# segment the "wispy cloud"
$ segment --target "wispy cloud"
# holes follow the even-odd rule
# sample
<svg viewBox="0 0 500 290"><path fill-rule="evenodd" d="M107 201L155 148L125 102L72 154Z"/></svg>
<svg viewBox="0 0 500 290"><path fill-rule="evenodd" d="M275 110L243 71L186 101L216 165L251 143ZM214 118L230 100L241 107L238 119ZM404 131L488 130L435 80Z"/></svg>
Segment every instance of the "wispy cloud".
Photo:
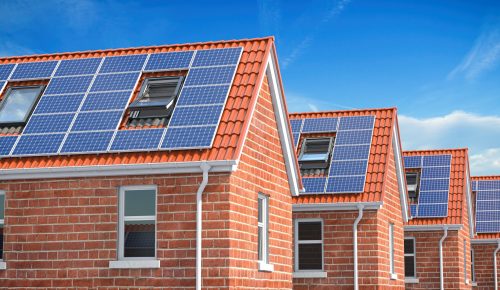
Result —
<svg viewBox="0 0 500 290"><path fill-rule="evenodd" d="M0 57L10 56L29 55L34 54L37 52L31 49L17 44L13 42L8 40L3 40L5 41L0 42Z"/></svg>
<svg viewBox="0 0 500 290"><path fill-rule="evenodd" d="M274 0L260 0L258 3L259 8L258 11L258 17L260 26L262 30L266 31L270 31L277 36L279 33L279 25L281 20L282 14L281 4L280 1Z"/></svg>
<svg viewBox="0 0 500 290"><path fill-rule="evenodd" d="M289 112L298 112L311 111L315 112L319 111L349 109L355 109L355 108L342 105L338 104L328 101L323 101L291 93L287 93L286 97L287 99L287 104Z"/></svg>

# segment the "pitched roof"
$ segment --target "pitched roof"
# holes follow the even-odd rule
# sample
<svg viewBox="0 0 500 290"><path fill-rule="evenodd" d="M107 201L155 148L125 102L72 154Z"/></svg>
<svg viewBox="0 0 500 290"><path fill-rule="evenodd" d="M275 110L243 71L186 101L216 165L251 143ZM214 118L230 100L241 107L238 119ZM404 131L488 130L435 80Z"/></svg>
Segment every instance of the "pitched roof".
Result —
<svg viewBox="0 0 500 290"><path fill-rule="evenodd" d="M407 223L410 225L431 225L454 224L462 224L462 213L467 205L466 196L466 183L468 163L468 149L464 148L465 149L452 149L430 150L404 151L402 156L425 156L442 155L444 154L452 156L449 188L448 205L448 212L447 217L429 218L421 218L423 217L414 218Z"/></svg>
<svg viewBox="0 0 500 290"><path fill-rule="evenodd" d="M297 119L329 118L355 116L375 116L375 121L372 140L369 157L366 177L364 190L362 193L342 194L306 194L293 198L293 202L297 204L316 203L339 203L362 202L377 202L383 200L383 191L386 168L393 131L392 129L395 123L396 117L396 108L384 108L382 109L372 109L360 110L338 111L303 113L295 113L289 114L290 120Z"/></svg>
<svg viewBox="0 0 500 290"><path fill-rule="evenodd" d="M476 233L475 239L500 239L500 233ZM500 181L500 176L472 176L471 179L473 181L478 181L489 180ZM476 215L476 192L473 191L473 200L474 218Z"/></svg>
<svg viewBox="0 0 500 290"><path fill-rule="evenodd" d="M0 64L84 58L125 55L166 52L236 47L243 46L243 52L233 82L212 147L208 149L142 152L114 153L60 156L14 157L0 159L0 169L8 169L75 166L132 164L149 163L227 160L236 160L240 153L252 110L257 99L259 86L263 78L266 66L265 62L274 47L274 37L264 38L185 44L118 49L101 50L81 52L39 55L15 57L0 58Z"/></svg>

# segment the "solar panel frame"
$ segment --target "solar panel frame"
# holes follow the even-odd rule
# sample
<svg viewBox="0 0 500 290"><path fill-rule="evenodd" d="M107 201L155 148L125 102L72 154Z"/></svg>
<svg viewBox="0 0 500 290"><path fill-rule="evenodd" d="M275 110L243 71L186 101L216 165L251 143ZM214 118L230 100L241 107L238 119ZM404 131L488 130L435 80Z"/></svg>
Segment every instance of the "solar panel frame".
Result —
<svg viewBox="0 0 500 290"><path fill-rule="evenodd" d="M239 60L243 50L242 47L235 47L233 48L210 49L206 50L198 50L195 56L191 67L208 67L230 65L234 65L239 63Z"/></svg>
<svg viewBox="0 0 500 290"><path fill-rule="evenodd" d="M332 132L332 133L337 131L338 122L338 118L313 118L309 119L305 119L301 129L301 133L313 133Z"/></svg>
<svg viewBox="0 0 500 290"><path fill-rule="evenodd" d="M0 156L8 156L12 150L18 138L18 136L0 136Z"/></svg>
<svg viewBox="0 0 500 290"><path fill-rule="evenodd" d="M184 86L188 87L191 86L222 85L225 84L230 85L234 77L234 73L236 69L237 65L231 65L229 66L213 67L191 68L185 81Z"/></svg>
<svg viewBox="0 0 500 290"><path fill-rule="evenodd" d="M188 69L193 60L193 57L196 51L180 51L178 52L173 52L159 53L151 54L149 59L143 71L166 71L173 70ZM172 60L166 60L167 57L171 57ZM180 62L182 64L177 64Z"/></svg>
<svg viewBox="0 0 500 290"><path fill-rule="evenodd" d="M428 218L437 217L446 217L448 213L448 203L444 204L419 204L417 208L418 212L416 217L424 217Z"/></svg>
<svg viewBox="0 0 500 290"><path fill-rule="evenodd" d="M374 126L375 116L371 115L367 116L354 116L344 117L340 118L339 127L338 125L338 130L354 130L373 129Z"/></svg>
<svg viewBox="0 0 500 290"><path fill-rule="evenodd" d="M292 119L294 120L290 120L290 125L293 133L301 133L301 129L304 121L304 119Z"/></svg>
<svg viewBox="0 0 500 290"><path fill-rule="evenodd" d="M101 63L103 58L83 58L79 59L75 59L61 60L61 61L54 74L54 77L69 76L92 75L96 74L99 67Z"/></svg>
<svg viewBox="0 0 500 290"><path fill-rule="evenodd" d="M73 113L63 113L61 114L45 114L35 115L35 114L31 116L23 131L23 135L38 134L59 133L63 133L67 132L70 126L72 121L75 114Z"/></svg>
<svg viewBox="0 0 500 290"><path fill-rule="evenodd" d="M360 145L371 144L372 137L373 133L373 130L372 130L366 129L368 130L357 130L339 131L337 132L337 136L335 139L336 146L341 145ZM357 133L362 133L360 134L355 134Z"/></svg>
<svg viewBox="0 0 500 290"><path fill-rule="evenodd" d="M428 179L443 178L450 179L451 169L449 166L436 166L434 167L423 167L421 171L421 178L424 179Z"/></svg>
<svg viewBox="0 0 500 290"><path fill-rule="evenodd" d="M97 111L111 110L126 109L126 108L133 93L133 91L119 91L117 92L108 92L88 93L80 109L80 112Z"/></svg>
<svg viewBox="0 0 500 290"><path fill-rule="evenodd" d="M14 70L10 77L10 80L25 80L44 79L52 77L57 65L59 64L59 61L45 61L41 62L33 62L19 63Z"/></svg>
<svg viewBox="0 0 500 290"><path fill-rule="evenodd" d="M122 110L114 110L112 111L94 111L82 112L78 113L74 122L70 130L72 132L97 131L116 130L116 128L119 124L122 118Z"/></svg>
<svg viewBox="0 0 500 290"><path fill-rule="evenodd" d="M113 129L108 131L97 131L77 132L73 132L69 133L63 143L59 152L62 154L85 153L93 153L106 152L110 142L114 134ZM78 144L73 144L76 142Z"/></svg>
<svg viewBox="0 0 500 290"><path fill-rule="evenodd" d="M362 175L366 173L367 167L367 160L346 160L342 161L332 161L329 176L353 176Z"/></svg>
<svg viewBox="0 0 500 290"><path fill-rule="evenodd" d="M198 126L203 125L213 125L218 123L220 117L220 113L223 109L223 105L209 105L205 106L198 106L180 107L176 107L176 114L170 119L169 126L176 127Z"/></svg>
<svg viewBox="0 0 500 290"><path fill-rule="evenodd" d="M96 92L103 92L126 91L132 91L136 86L141 74L137 72L127 72L123 73L103 74L98 74L95 79L91 87L89 92L95 93Z"/></svg>
<svg viewBox="0 0 500 290"><path fill-rule="evenodd" d="M404 167L407 168L421 168L422 166L422 156L406 156L402 159L404 159Z"/></svg>
<svg viewBox="0 0 500 290"><path fill-rule="evenodd" d="M339 145L334 147L332 157L332 161L353 160L368 160L371 147L371 144L366 144L364 145Z"/></svg>
<svg viewBox="0 0 500 290"><path fill-rule="evenodd" d="M328 178L326 192L329 193L341 194L344 193L356 193L363 192L366 180L366 176L358 175L360 176L331 176Z"/></svg>
<svg viewBox="0 0 500 290"><path fill-rule="evenodd" d="M56 95L82 93L86 93L92 81L93 77L91 74L87 76L76 76L62 77L52 78L49 83L45 90L44 94L49 95Z"/></svg>
<svg viewBox="0 0 500 290"><path fill-rule="evenodd" d="M21 135L16 144L10 156L38 156L41 154L56 154L65 137L65 133L54 133L56 134L51 134Z"/></svg>
<svg viewBox="0 0 500 290"><path fill-rule="evenodd" d="M106 57L99 71L99 74L115 73L134 72L138 72L142 71L147 60L149 55L147 54L135 54L131 55L126 55Z"/></svg>
<svg viewBox="0 0 500 290"><path fill-rule="evenodd" d="M82 94L60 95L43 95L38 102L34 111L33 114L38 114L61 113L66 113L77 112L79 107L85 96L85 94L81 93Z"/></svg>
<svg viewBox="0 0 500 290"><path fill-rule="evenodd" d="M475 183L476 201L475 207L476 211L475 219L476 233L500 233L500 180L480 180Z"/></svg>
<svg viewBox="0 0 500 290"><path fill-rule="evenodd" d="M127 152L148 151L157 150L160 145L161 139L165 130L163 127L159 129L151 129L129 130L123 130L116 132L112 143L109 149L110 152Z"/></svg>
<svg viewBox="0 0 500 290"><path fill-rule="evenodd" d="M197 148L201 149L206 148L210 148L214 138L217 127L216 125L212 126L183 127L168 127L165 133L161 144L161 148L169 150L173 150L190 149ZM199 143L189 143L190 140L195 140ZM199 138L194 137L198 136Z"/></svg>
<svg viewBox="0 0 500 290"><path fill-rule="evenodd" d="M14 70L16 64L3 64L1 65L0 66L0 80L8 80L10 76Z"/></svg>
<svg viewBox="0 0 500 290"><path fill-rule="evenodd" d="M181 94L178 99L177 106L185 106L217 104L224 104L227 97L227 93L230 89L230 85L225 84L223 85L206 86L196 87L188 87L182 90Z"/></svg>
<svg viewBox="0 0 500 290"><path fill-rule="evenodd" d="M326 182L327 178L325 177L316 177L314 178L303 178L302 181L306 193L324 193L325 191Z"/></svg>

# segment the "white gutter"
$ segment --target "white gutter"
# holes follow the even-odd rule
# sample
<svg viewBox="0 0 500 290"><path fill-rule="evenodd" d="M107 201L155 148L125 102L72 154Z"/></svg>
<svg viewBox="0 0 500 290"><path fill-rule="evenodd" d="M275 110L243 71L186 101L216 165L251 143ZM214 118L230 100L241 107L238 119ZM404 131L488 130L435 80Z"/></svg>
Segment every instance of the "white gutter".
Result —
<svg viewBox="0 0 500 290"><path fill-rule="evenodd" d="M107 165L76 166L62 167L33 168L11 169L1 170L0 180L38 179L55 178L82 177L115 176L138 175L168 174L185 173L198 173L203 172L201 168L204 164L211 166L211 172L231 172L237 169L238 162L235 160L225 160L221 161L208 161L186 162L151 163L133 164Z"/></svg>
<svg viewBox="0 0 500 290"><path fill-rule="evenodd" d="M382 208L383 202L361 202L359 203L326 203L304 204L293 204L292 207L293 212L324 211L339 211L358 210L360 205L366 210L377 210Z"/></svg>
<svg viewBox="0 0 500 290"><path fill-rule="evenodd" d="M410 225L404 226L404 231L414 232L429 231L453 230L461 230L463 226L459 224L447 224L443 225Z"/></svg>
<svg viewBox="0 0 500 290"><path fill-rule="evenodd" d="M490 244L494 243L495 244L500 243L500 239L472 239L471 242L471 244Z"/></svg>
<svg viewBox="0 0 500 290"><path fill-rule="evenodd" d="M495 251L494 252L494 271L494 276L495 290L498 290L498 277L497 254L500 250L500 241L498 241L498 245Z"/></svg>
<svg viewBox="0 0 500 290"><path fill-rule="evenodd" d="M440 272L440 289L443 290L444 290L444 276L443 253L443 243L446 238L447 238L448 233L448 229L445 225L444 229L444 233L442 237L439 242L439 256L440 262L439 260Z"/></svg>
<svg viewBox="0 0 500 290"><path fill-rule="evenodd" d="M353 225L353 244L354 272L354 290L358 290L359 288L358 273L358 250L357 231L357 227L359 223L363 216L363 211L364 207L362 204L358 205L358 216L355 221Z"/></svg>
<svg viewBox="0 0 500 290"><path fill-rule="evenodd" d="M211 167L208 163L203 163L199 166L203 173L203 178L198 189L196 197L197 206L196 219L196 290L202 290L202 194L208 182L208 172Z"/></svg>
<svg viewBox="0 0 500 290"><path fill-rule="evenodd" d="M473 238L474 236L474 228L475 224L474 217L472 210L472 200L471 196L472 196L470 181L469 167L467 165L466 168L466 195L467 209L469 225L470 237Z"/></svg>

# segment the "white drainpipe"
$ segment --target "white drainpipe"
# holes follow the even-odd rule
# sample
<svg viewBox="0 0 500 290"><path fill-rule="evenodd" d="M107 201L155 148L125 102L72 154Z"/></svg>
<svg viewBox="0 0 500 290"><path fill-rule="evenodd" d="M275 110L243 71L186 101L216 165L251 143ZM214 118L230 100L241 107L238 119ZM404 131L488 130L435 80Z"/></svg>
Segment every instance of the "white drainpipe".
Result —
<svg viewBox="0 0 500 290"><path fill-rule="evenodd" d="M495 290L498 290L498 276L497 255L500 250L500 241L498 241L498 245L495 251L494 252L494 258L493 256L494 262L494 276Z"/></svg>
<svg viewBox="0 0 500 290"><path fill-rule="evenodd" d="M197 198L196 227L196 290L202 290L202 194L208 182L208 172L211 167L206 163L201 163L200 167L203 173L203 178L198 189L197 194Z"/></svg>
<svg viewBox="0 0 500 290"><path fill-rule="evenodd" d="M444 233L442 237L439 242L439 253L440 265L439 263L440 269L440 289L443 290L444 290L444 276L443 253L443 243L446 238L447 238L448 232L448 227L445 226L444 229Z"/></svg>
<svg viewBox="0 0 500 290"><path fill-rule="evenodd" d="M358 216L354 222L353 227L353 245L354 266L354 290L358 290L359 288L358 275L358 250L357 231L357 227L359 223L363 216L363 213L364 205L358 205Z"/></svg>

